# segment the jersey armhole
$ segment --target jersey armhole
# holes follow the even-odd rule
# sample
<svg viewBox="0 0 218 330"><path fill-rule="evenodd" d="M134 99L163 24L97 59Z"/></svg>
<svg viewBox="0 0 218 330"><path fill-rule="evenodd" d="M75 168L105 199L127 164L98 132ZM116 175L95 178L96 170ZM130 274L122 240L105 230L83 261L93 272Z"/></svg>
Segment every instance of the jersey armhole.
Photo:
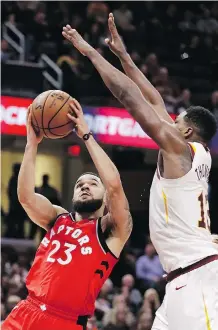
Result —
<svg viewBox="0 0 218 330"><path fill-rule="evenodd" d="M193 162L196 151L196 147L195 149L194 145L192 145L189 141L188 144L191 156L192 160L192 162Z"/></svg>
<svg viewBox="0 0 218 330"><path fill-rule="evenodd" d="M61 216L65 215L69 215L69 213L65 212L60 214L56 217L56 218L49 223L49 231L53 226L54 228L54 226L56 222L59 218Z"/></svg>
<svg viewBox="0 0 218 330"><path fill-rule="evenodd" d="M105 239L104 234L101 227L101 218L102 220L101 216L97 221L96 230L97 238L100 246L105 254L108 253L110 253L114 259L115 258L117 260L120 258L117 258L109 248L107 244Z"/></svg>

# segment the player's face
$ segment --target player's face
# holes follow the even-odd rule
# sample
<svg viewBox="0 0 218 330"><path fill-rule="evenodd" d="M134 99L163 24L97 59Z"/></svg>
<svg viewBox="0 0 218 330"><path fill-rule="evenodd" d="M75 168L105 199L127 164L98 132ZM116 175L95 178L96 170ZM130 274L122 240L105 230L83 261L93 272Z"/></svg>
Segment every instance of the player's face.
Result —
<svg viewBox="0 0 218 330"><path fill-rule="evenodd" d="M175 125L176 127L185 139L187 139L189 138L193 131L192 127L188 126L187 122L184 119L184 118L187 113L188 112L184 111L176 118L175 123Z"/></svg>
<svg viewBox="0 0 218 330"><path fill-rule="evenodd" d="M85 174L80 177L77 181L74 189L73 204L74 210L79 213L87 213L94 212L101 208L104 199L105 189L100 179L97 177L93 175L89 174Z"/></svg>

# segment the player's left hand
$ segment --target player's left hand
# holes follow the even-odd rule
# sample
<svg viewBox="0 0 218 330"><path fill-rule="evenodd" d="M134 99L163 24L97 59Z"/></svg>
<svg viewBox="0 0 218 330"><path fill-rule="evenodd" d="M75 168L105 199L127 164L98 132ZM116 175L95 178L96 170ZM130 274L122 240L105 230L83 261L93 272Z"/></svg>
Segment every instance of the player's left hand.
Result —
<svg viewBox="0 0 218 330"><path fill-rule="evenodd" d="M108 45L110 49L114 54L120 58L126 54L127 52L124 44L118 32L115 24L114 17L112 13L110 13L109 16L108 21L108 25L111 37L111 41L109 38L105 39L106 44Z"/></svg>
<svg viewBox="0 0 218 330"><path fill-rule="evenodd" d="M78 101L75 99L74 98L70 104L72 111L73 112L75 113L76 117L72 115L69 113L67 114L68 118L72 120L75 124L75 131L78 136L78 137L83 138L84 135L89 133L90 130L85 120L83 113L82 108Z"/></svg>
<svg viewBox="0 0 218 330"><path fill-rule="evenodd" d="M88 56L89 52L94 50L94 48L84 40L80 34L74 29L72 29L70 25L65 25L67 26L63 27L62 35L73 44L75 48L77 48L80 52L82 54L85 56Z"/></svg>

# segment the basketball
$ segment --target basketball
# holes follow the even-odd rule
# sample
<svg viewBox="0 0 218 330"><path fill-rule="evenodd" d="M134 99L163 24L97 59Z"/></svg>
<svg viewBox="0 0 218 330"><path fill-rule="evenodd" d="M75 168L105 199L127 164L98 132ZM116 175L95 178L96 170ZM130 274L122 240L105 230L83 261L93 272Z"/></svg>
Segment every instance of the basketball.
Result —
<svg viewBox="0 0 218 330"><path fill-rule="evenodd" d="M67 117L67 113L71 112L72 115L72 110L69 105L73 98L68 94L60 90L49 90L42 93L35 98L32 104L32 125L36 133L41 130L44 136L51 139L55 139L62 138L66 136L71 133L75 126L73 122Z"/></svg>

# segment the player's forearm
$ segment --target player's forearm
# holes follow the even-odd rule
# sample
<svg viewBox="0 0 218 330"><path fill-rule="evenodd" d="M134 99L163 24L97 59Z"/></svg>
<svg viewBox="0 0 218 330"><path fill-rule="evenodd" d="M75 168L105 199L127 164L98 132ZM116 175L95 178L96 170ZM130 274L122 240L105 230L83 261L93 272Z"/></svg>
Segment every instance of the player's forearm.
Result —
<svg viewBox="0 0 218 330"><path fill-rule="evenodd" d="M18 178L18 185L17 190L19 201L22 203L20 204L25 203L29 201L34 196L35 192L35 165L37 150L37 145L26 145L25 151Z"/></svg>
<svg viewBox="0 0 218 330"><path fill-rule="evenodd" d="M157 90L149 81L145 76L138 68L132 60L128 53L125 53L119 57L120 60L124 70L128 77L133 81L134 81L141 91L146 100L151 103L154 107L154 109L158 115L167 121L171 123L173 122L172 118L168 114L164 104L164 102L160 94Z"/></svg>
<svg viewBox="0 0 218 330"><path fill-rule="evenodd" d="M148 134L152 137L152 132L154 128L158 130L161 126L161 121L151 104L146 101L143 97L137 85L133 81L120 71L114 67L107 61L96 51L93 48L88 55L93 64L98 71L107 87L109 88L112 93L124 106L141 126L145 131ZM143 109L141 108L143 103Z"/></svg>
<svg viewBox="0 0 218 330"><path fill-rule="evenodd" d="M148 101L152 104L154 105L159 104L163 102L162 98L159 93L155 88L144 75L138 68L132 60L129 54L127 53L126 53L119 57L123 68L128 77L134 81L141 91L143 95L146 99Z"/></svg>
<svg viewBox="0 0 218 330"><path fill-rule="evenodd" d="M120 186L121 182L119 173L115 165L114 164L105 152L99 145L92 136L85 142L85 143L91 157L99 174L101 179L104 184L107 191L110 192L110 191L115 189Z"/></svg>

